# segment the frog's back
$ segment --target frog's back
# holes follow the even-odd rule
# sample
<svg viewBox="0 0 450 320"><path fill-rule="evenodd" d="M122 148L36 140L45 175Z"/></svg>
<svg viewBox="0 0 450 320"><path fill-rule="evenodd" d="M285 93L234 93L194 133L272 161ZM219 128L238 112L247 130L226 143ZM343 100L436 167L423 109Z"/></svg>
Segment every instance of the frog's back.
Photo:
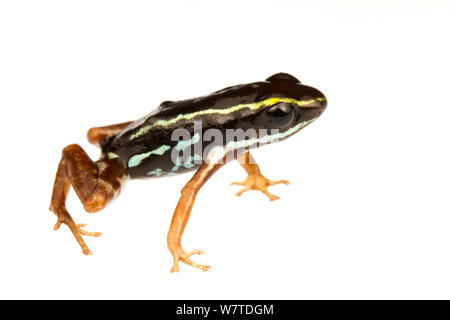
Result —
<svg viewBox="0 0 450 320"><path fill-rule="evenodd" d="M222 135L222 141L227 129L261 129L254 120L262 102L269 100L274 96L295 99L305 95L305 90L314 89L301 85L299 81L293 77L286 74L277 74L264 81L238 85L226 88L206 96L180 101L165 101L159 107L149 114L133 123L116 135L103 140L101 144L103 153L109 157L119 157L125 162L131 178L156 177L166 175L173 175L194 169L203 163L205 148L212 143L204 144L201 134L208 129L219 130ZM306 96L310 97L307 91Z"/></svg>
<svg viewBox="0 0 450 320"><path fill-rule="evenodd" d="M241 85L226 88L206 96L179 101L165 101L156 109L149 114L133 123L116 135L103 140L101 144L103 153L110 157L120 157L127 165L131 178L159 177L165 175L172 175L192 170L199 166L202 162L202 155L203 145L197 145L202 143L199 139L198 128L194 128L195 122L202 124L202 129L214 128L224 131L228 128L234 128L238 120L232 111L227 114L227 110L232 106L254 102L261 91L257 89L258 83L251 84ZM173 159L173 149L177 154L188 147L198 152L192 151L191 155L183 158L183 162L177 164L177 158ZM172 134L177 129L183 129L191 140L173 141Z"/></svg>

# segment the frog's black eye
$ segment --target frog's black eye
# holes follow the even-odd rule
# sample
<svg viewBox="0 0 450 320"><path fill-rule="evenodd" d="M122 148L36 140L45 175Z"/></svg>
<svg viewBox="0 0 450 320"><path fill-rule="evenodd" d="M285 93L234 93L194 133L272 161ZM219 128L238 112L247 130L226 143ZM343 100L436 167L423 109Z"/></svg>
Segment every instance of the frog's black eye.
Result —
<svg viewBox="0 0 450 320"><path fill-rule="evenodd" d="M264 114L264 120L267 126L273 128L279 128L281 129L289 126L293 121L295 117L295 112L293 108L290 104L286 103L278 103L265 110Z"/></svg>

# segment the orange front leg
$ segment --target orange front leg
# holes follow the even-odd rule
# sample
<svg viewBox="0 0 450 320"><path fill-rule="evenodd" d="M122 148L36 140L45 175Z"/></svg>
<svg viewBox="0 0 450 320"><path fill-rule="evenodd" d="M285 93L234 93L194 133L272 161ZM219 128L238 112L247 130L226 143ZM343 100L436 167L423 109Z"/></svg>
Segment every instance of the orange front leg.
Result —
<svg viewBox="0 0 450 320"><path fill-rule="evenodd" d="M171 272L179 272L178 262L180 261L195 268L205 271L209 270L211 266L204 265L200 265L192 261L190 257L195 254L203 254L203 252L199 250L195 250L188 252L184 251L181 245L181 240L184 230L189 218L197 193L204 184L223 164L203 164L196 172L189 182L185 186L181 191L181 195L173 216L167 238L167 243L169 251L172 253L173 261Z"/></svg>
<svg viewBox="0 0 450 320"><path fill-rule="evenodd" d="M289 180L284 180L272 181L263 176L260 171L259 167L256 163L254 159L248 151L242 156L238 160L242 167L247 171L248 177L244 181L240 182L232 182L231 185L241 185L245 187L237 192L235 196L241 196L245 192L252 190L257 190L263 193L272 201L279 199L279 198L268 191L266 187L281 183L289 185Z"/></svg>

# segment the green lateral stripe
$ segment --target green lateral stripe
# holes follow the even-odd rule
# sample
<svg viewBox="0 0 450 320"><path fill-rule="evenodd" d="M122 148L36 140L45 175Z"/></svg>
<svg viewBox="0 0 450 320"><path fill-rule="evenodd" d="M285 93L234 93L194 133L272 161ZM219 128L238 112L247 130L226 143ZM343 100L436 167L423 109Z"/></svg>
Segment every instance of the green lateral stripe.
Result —
<svg viewBox="0 0 450 320"><path fill-rule="evenodd" d="M312 122L318 119L318 117L301 122L295 126L284 132L280 132L275 134L267 135L263 137L259 138L254 138L246 140L238 141L231 141L226 144L224 148L220 148L221 150L216 151L216 154L213 154L208 160L211 164L221 160L225 155L228 152L242 148L251 147L257 143L262 144L266 144L274 142L292 135L298 131L302 129Z"/></svg>
<svg viewBox="0 0 450 320"><path fill-rule="evenodd" d="M215 163L221 160L225 155L228 152L242 148L251 147L256 144L266 144L274 142L294 134L309 124L317 119L319 117L315 117L315 118L302 122L284 132L270 135L266 135L262 137L258 138L252 138L247 140L237 141L231 141L224 146L226 147L219 147L219 150L214 151L214 153L210 157L208 154L208 161L211 163Z"/></svg>
<svg viewBox="0 0 450 320"><path fill-rule="evenodd" d="M166 151L170 149L170 146L166 145L163 145L158 148L154 150L145 153L133 155L133 156L129 158L128 163L128 167L135 167L139 165L142 161L148 157L153 154L159 155L163 155Z"/></svg>
<svg viewBox="0 0 450 320"><path fill-rule="evenodd" d="M272 97L274 98L269 98L262 101L248 104L241 104L233 106L229 108L223 109L208 109L186 114L181 114L174 118L167 120L160 120L156 121L153 125L146 125L141 128L134 134L130 137L130 141L143 135L147 132L153 127L161 126L165 127L175 123L181 120L188 120L201 115L210 114L227 114L238 111L242 109L247 108L252 110L256 110L262 107L268 107L280 102L291 103L297 104L300 107L307 107L311 104L317 101L324 101L324 98L319 97L319 98L307 100L298 100L291 98L286 98Z"/></svg>
<svg viewBox="0 0 450 320"><path fill-rule="evenodd" d="M273 142L289 136L295 133L310 123L316 120L318 117L305 121L301 122L300 123L284 132L270 135L266 135L260 138L254 138L246 140L238 141L230 141L226 146L226 150L228 151L251 146L257 143L262 144L272 143Z"/></svg>

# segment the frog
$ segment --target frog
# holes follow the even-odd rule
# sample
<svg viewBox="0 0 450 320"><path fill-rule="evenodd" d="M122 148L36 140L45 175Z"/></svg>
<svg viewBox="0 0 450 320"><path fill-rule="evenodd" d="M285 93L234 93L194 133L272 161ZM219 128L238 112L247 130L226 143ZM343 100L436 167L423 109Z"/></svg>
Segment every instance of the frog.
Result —
<svg viewBox="0 0 450 320"><path fill-rule="evenodd" d="M86 224L75 223L65 206L70 187L74 189L86 212L93 213L101 210L119 195L127 181L135 179L153 179L173 176L194 171L193 175L181 190L181 194L174 211L167 236L167 247L173 258L171 272L179 272L179 262L207 272L211 266L195 263L191 256L204 254L201 250L185 251L181 243L182 237L199 191L218 170L231 161L237 160L248 175L244 181L230 183L242 187L235 195L240 196L250 190L261 191L271 202L280 198L268 191L268 187L279 184L289 184L289 180L270 180L263 175L250 150L287 139L316 120L327 107L327 100L324 94L316 88L302 84L298 79L288 73L277 73L261 81L230 86L205 96L178 101L165 101L148 114L138 120L91 128L87 133L87 140L101 149L100 159L93 161L79 144L71 144L63 148L53 187L49 209L57 216L57 222L52 229L57 230L65 224L73 235L85 256L92 254L85 242L83 237L99 237L102 233L85 231Z"/></svg>

